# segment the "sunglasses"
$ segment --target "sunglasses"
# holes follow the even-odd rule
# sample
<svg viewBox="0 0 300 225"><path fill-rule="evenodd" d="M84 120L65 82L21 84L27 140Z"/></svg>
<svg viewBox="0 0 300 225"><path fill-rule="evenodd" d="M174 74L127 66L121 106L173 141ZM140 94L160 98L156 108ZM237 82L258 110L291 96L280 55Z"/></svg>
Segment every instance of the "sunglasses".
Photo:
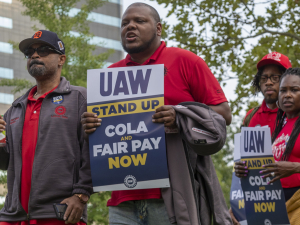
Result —
<svg viewBox="0 0 300 225"><path fill-rule="evenodd" d="M52 48L48 46L41 46L37 48L27 48L24 52L25 58L31 58L34 53L37 52L38 55L42 57L48 56L51 53L56 53L62 55L62 53L57 50Z"/></svg>

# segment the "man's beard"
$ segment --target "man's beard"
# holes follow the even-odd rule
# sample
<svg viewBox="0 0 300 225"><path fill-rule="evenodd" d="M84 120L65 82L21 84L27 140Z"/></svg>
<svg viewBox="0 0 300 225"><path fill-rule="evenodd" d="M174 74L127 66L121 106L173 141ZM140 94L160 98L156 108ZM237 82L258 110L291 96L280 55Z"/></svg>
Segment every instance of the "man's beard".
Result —
<svg viewBox="0 0 300 225"><path fill-rule="evenodd" d="M32 63L31 61L29 69L28 71L31 76L36 77L46 76L50 76L55 73L55 71L47 69L44 63L42 62L37 61L39 60L32 60ZM35 65L33 64L44 65L41 67L33 66Z"/></svg>
<svg viewBox="0 0 300 225"><path fill-rule="evenodd" d="M277 103L275 102L279 99L277 98L268 98L264 97L266 98L264 99L267 105L268 104L272 104Z"/></svg>
<svg viewBox="0 0 300 225"><path fill-rule="evenodd" d="M156 33L154 33L152 37L149 41L145 43L140 46L131 48L127 48L123 42L122 43L123 49L129 54L133 54L142 52L149 48L152 43L155 39L156 37Z"/></svg>

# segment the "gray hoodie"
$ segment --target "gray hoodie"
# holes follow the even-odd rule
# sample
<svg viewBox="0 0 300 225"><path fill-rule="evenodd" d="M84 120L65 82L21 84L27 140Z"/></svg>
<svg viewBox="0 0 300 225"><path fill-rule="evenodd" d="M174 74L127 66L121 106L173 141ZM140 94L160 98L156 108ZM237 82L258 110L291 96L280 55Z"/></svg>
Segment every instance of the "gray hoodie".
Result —
<svg viewBox="0 0 300 225"><path fill-rule="evenodd" d="M20 202L21 177L22 161L22 135L28 96L30 90L14 102L11 107L4 116L6 123L6 138L7 142L6 147L0 148L0 169L7 170L7 183L8 193L5 200L5 204L0 213L0 221L21 221L33 219L56 218L53 207L53 203L59 203L66 198L71 197L73 194L80 193L88 195L92 194L92 183L90 171L89 154L88 146L84 139L84 132L80 122L82 113L86 111L86 89L82 87L71 86L66 79L62 76L59 86L52 92L46 96L42 103L39 119L38 136L35 152L32 173L31 191L29 201L29 212L27 215ZM84 222L87 222L87 212L85 208L83 216ZM55 105L55 100L58 96L64 100ZM66 110L64 114L57 110L58 105Z"/></svg>

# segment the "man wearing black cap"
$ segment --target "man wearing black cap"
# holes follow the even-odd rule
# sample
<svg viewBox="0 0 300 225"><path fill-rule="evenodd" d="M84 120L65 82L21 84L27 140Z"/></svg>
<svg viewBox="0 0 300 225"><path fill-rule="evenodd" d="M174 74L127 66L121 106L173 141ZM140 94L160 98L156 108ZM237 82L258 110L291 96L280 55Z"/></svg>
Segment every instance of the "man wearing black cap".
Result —
<svg viewBox="0 0 300 225"><path fill-rule="evenodd" d="M15 101L12 106L0 120L0 132L6 129L6 146L0 148L0 169L7 170L7 184L8 192L3 209L0 212L0 225L26 225L30 224L49 225L61 225L67 223L82 225L87 222L87 209L86 204L92 191L92 186L90 172L88 147L83 137L83 131L80 122L80 116L86 109L86 88L73 86L61 75L62 67L66 60L64 44L58 37L56 33L44 30L40 30L31 37L20 42L19 47L27 59L27 68L30 75L36 79L36 85ZM53 206L54 202L68 205L62 221L57 219Z"/></svg>

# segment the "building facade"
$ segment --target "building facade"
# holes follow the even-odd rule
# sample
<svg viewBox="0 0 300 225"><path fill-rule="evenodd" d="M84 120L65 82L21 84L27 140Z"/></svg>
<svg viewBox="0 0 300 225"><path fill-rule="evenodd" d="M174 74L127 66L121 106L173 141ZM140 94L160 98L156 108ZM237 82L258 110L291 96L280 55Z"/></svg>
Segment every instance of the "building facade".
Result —
<svg viewBox="0 0 300 225"><path fill-rule="evenodd" d="M11 41L19 43L20 41L33 35L34 31L31 26L35 25L40 29L44 29L44 27L35 21L31 21L29 17L21 14L25 9L18 0L0 0L0 78L6 78L10 79L17 78L28 79L34 82L34 79L28 74L26 66L26 60L23 54L18 50L13 49L13 47L9 42ZM92 43L97 45L97 49L95 50L95 54L106 52L109 49L114 49L114 53L107 60L107 66L124 58L124 54L120 40L120 27L122 11L122 0L109 0L104 5L94 10L88 16L90 31L96 36L92 39ZM0 114L3 115L14 100L21 95L19 92L14 96L11 92L12 89L8 87L0 86ZM74 15L78 12L80 7L85 2L82 0L70 12L70 16ZM72 33L76 36L76 31Z"/></svg>

